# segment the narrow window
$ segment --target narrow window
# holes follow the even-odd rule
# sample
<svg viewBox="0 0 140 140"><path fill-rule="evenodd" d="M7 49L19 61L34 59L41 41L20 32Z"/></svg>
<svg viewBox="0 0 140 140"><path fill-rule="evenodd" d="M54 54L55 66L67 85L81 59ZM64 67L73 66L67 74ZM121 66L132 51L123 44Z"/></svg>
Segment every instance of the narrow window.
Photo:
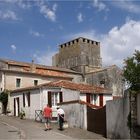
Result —
<svg viewBox="0 0 140 140"><path fill-rule="evenodd" d="M34 86L37 86L38 84L38 80L34 80Z"/></svg>
<svg viewBox="0 0 140 140"><path fill-rule="evenodd" d="M16 81L16 87L20 87L21 85L21 79L17 78Z"/></svg>

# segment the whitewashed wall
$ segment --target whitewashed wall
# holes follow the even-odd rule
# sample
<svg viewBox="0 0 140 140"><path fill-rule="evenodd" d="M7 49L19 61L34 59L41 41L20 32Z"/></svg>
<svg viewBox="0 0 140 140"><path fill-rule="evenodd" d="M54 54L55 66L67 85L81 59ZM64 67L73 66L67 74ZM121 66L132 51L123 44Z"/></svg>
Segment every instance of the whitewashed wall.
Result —
<svg viewBox="0 0 140 140"><path fill-rule="evenodd" d="M80 95L80 92L75 90L73 90L62 88L63 96L63 101L67 102L65 101L79 100L80 98L79 93Z"/></svg>
<svg viewBox="0 0 140 140"><path fill-rule="evenodd" d="M81 128L87 130L87 109L86 105L84 105L77 103L71 103L69 104L63 104L60 106L64 109L65 113L65 119L68 121L69 127L76 127Z"/></svg>
<svg viewBox="0 0 140 140"><path fill-rule="evenodd" d="M130 137L130 133L129 129L127 125L129 112L130 112L129 99L129 95L125 94L124 98L122 98L110 101L107 101L106 108L106 123L107 127L106 125L107 131L107 138L112 139L129 139Z"/></svg>
<svg viewBox="0 0 140 140"><path fill-rule="evenodd" d="M108 94L109 95L104 95L103 100L104 98L103 103L103 105L106 105L106 102L110 100L113 100L113 98L111 94L110 95Z"/></svg>
<svg viewBox="0 0 140 140"><path fill-rule="evenodd" d="M4 89L4 73L2 72L0 72L0 91L1 93Z"/></svg>
<svg viewBox="0 0 140 140"><path fill-rule="evenodd" d="M20 97L19 98L19 102L20 112L22 108L25 112L26 116L26 118L33 119L35 118L35 110L39 110L41 109L40 104L40 97L39 90L32 90L30 91L15 93L11 94L10 103L10 109L13 116L14 114L14 98ZM30 107L27 106L23 107L23 93L27 93L25 92L30 92Z"/></svg>
<svg viewBox="0 0 140 140"><path fill-rule="evenodd" d="M87 102L86 101L86 94L80 94L80 100Z"/></svg>

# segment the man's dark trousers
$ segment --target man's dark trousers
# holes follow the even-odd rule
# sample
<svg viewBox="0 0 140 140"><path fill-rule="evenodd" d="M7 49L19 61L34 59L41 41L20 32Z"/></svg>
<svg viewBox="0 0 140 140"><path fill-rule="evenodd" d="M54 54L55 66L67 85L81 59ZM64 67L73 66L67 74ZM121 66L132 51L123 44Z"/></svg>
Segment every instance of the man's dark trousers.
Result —
<svg viewBox="0 0 140 140"><path fill-rule="evenodd" d="M59 116L59 124L60 130L63 130L64 116L64 114L60 115Z"/></svg>

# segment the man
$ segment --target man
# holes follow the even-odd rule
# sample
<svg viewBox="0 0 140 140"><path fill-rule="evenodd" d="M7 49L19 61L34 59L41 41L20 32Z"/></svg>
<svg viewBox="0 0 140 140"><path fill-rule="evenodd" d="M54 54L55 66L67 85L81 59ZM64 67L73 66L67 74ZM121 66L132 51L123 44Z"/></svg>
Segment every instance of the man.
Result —
<svg viewBox="0 0 140 140"><path fill-rule="evenodd" d="M52 118L52 110L49 105L45 105L47 106L45 107L43 113L45 120L45 131L50 130L51 130L50 122Z"/></svg>
<svg viewBox="0 0 140 140"><path fill-rule="evenodd" d="M63 109L58 106L57 109L58 118L59 122L59 130L61 130L62 132L63 128L64 118L65 113Z"/></svg>

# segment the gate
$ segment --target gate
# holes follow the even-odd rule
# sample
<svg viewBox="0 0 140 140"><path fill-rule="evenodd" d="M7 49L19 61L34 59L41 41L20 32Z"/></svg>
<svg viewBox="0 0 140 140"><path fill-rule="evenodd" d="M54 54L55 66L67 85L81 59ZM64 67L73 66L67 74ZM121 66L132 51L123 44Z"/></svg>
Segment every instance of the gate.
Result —
<svg viewBox="0 0 140 140"><path fill-rule="evenodd" d="M87 130L90 131L100 134L102 134L105 138L106 136L106 106L102 107L104 108L97 109L93 109L87 106Z"/></svg>

